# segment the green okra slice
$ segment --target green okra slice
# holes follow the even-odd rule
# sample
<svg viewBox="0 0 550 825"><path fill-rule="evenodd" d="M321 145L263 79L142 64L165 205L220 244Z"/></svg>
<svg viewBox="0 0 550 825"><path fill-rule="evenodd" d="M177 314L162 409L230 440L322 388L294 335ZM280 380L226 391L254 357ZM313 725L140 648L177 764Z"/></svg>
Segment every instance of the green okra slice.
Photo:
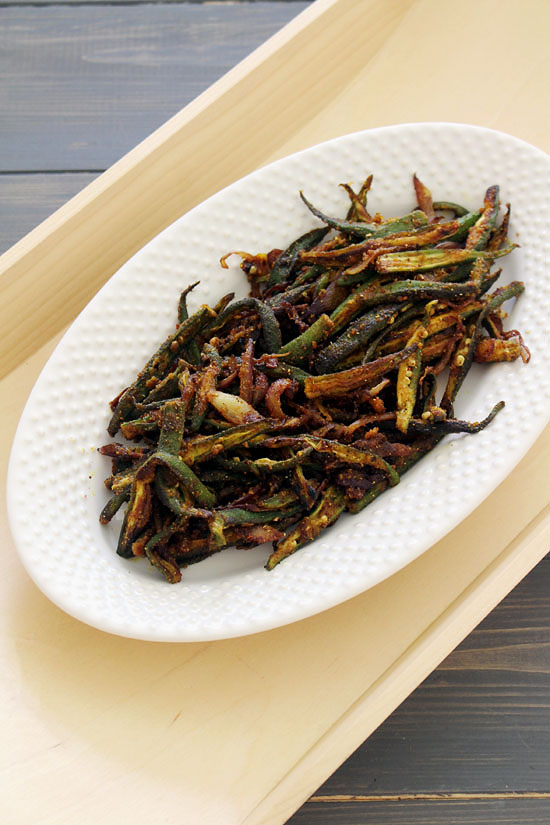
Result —
<svg viewBox="0 0 550 825"><path fill-rule="evenodd" d="M507 286L501 287L498 289L487 298L487 311L489 312L494 310L501 306L504 302L510 299L519 297L525 291L525 284L521 281L512 281Z"/></svg>
<svg viewBox="0 0 550 825"><path fill-rule="evenodd" d="M187 305L187 295L201 282L197 281L183 290L180 296L178 306L178 322L180 324L187 320L189 316ZM197 366L200 362L200 354L196 339L190 340L185 349L185 353L190 363Z"/></svg>
<svg viewBox="0 0 550 825"><path fill-rule="evenodd" d="M279 292L274 295L267 298L265 302L272 308L275 310L279 308L282 303L296 304L301 299L305 299L308 297L315 287L315 283L301 282L300 284L296 284L282 292Z"/></svg>
<svg viewBox="0 0 550 825"><path fill-rule="evenodd" d="M435 211L449 211L454 213L458 218L467 214L469 210L462 205L449 201L433 201L433 207Z"/></svg>
<svg viewBox="0 0 550 825"><path fill-rule="evenodd" d="M162 546L176 531L171 528L167 529L157 534L150 539L145 546L145 554L152 565L160 571L169 583L178 583L182 577L181 571L177 562L171 553L167 552L166 548ZM160 549L156 549L161 545Z"/></svg>
<svg viewBox="0 0 550 825"><path fill-rule="evenodd" d="M126 420L132 415L136 401L142 401L163 377L166 370L189 341L197 335L214 315L213 310L205 304L192 316L181 324L175 332L170 334L140 372L135 382L122 393L117 403L107 429L110 435L114 435L118 430L122 421Z"/></svg>
<svg viewBox="0 0 550 825"><path fill-rule="evenodd" d="M511 212L510 204L507 204L506 210L502 221L499 227L494 228L491 232L487 244L487 249L491 251L499 249L506 241L508 232Z"/></svg>
<svg viewBox="0 0 550 825"><path fill-rule="evenodd" d="M111 497L102 510L100 514L99 520L102 525L108 524L123 504L130 500L130 491L126 490Z"/></svg>
<svg viewBox="0 0 550 825"><path fill-rule="evenodd" d="M403 272L426 272L431 270L455 265L467 261L473 261L479 258L487 258L492 259L502 257L510 253L518 245L511 244L499 250L488 252L484 250L470 249L426 249L382 254L376 260L376 269L381 274L389 274Z"/></svg>
<svg viewBox="0 0 550 825"><path fill-rule="evenodd" d="M188 286L181 292L178 303L178 323L181 324L188 319L189 315L187 305L187 295L201 282L197 281L192 284Z"/></svg>
<svg viewBox="0 0 550 825"><path fill-rule="evenodd" d="M163 419L157 447L158 452L178 456L184 435L187 407L187 401L179 399L165 403L163 410ZM168 479L169 475L165 467L158 467L155 476L155 490L160 500L174 512L179 513L182 505L178 487L170 484Z"/></svg>
<svg viewBox="0 0 550 825"><path fill-rule="evenodd" d="M283 345L277 354L281 356L286 362L297 365L303 362L314 351L318 344L327 338L333 330L333 323L327 314L322 314L311 326L300 335Z"/></svg>
<svg viewBox="0 0 550 825"><path fill-rule="evenodd" d="M414 352L418 345L414 345L398 352L389 354L369 363L338 372L309 377L304 384L304 390L307 397L311 399L325 396L332 397L344 395L361 388L367 387L375 381L394 369Z"/></svg>
<svg viewBox="0 0 550 825"><path fill-rule="evenodd" d="M303 505L309 510L314 506L318 496L318 490L309 482L304 473L303 468L299 462L292 468L290 480L293 488L297 493ZM313 448L305 448L309 450Z"/></svg>
<svg viewBox="0 0 550 825"><path fill-rule="evenodd" d="M286 361L279 361L277 365L269 365L261 362L256 364L256 368L263 372L271 378L290 378L296 380L299 385L303 386L307 378L311 377L311 374L296 366L285 362Z"/></svg>
<svg viewBox="0 0 550 825"><path fill-rule="evenodd" d="M315 228L305 233L290 244L281 254L276 260L271 269L268 281L268 288L281 283L288 281L301 251L310 249L318 245L325 236L329 230L328 226L320 228Z"/></svg>
<svg viewBox="0 0 550 825"><path fill-rule="evenodd" d="M246 443L251 439L273 428L273 422L269 419L263 419L249 423L232 427L220 433L206 436L197 436L184 441L180 451L180 458L189 465L214 457L225 451L229 450ZM275 422L280 427L281 421Z"/></svg>
<svg viewBox="0 0 550 825"><path fill-rule="evenodd" d="M382 224L361 222L351 223L327 216L311 204L301 190L300 197L310 211L318 218L332 228L344 233L364 237L381 237L398 232L403 232L427 225L428 221L427 216L420 209L398 218L390 220Z"/></svg>
<svg viewBox="0 0 550 825"><path fill-rule="evenodd" d="M122 557L129 558L133 557L132 546L134 541L146 526L151 514L153 496L150 484L135 477L132 486L128 506L125 513L116 551Z"/></svg>
<svg viewBox="0 0 550 825"><path fill-rule="evenodd" d="M420 419L412 419L410 423L410 431L418 434L435 432L440 434L459 433L475 434L485 429L505 406L505 401L500 401L494 406L486 417L480 421L471 422L453 418L431 419L428 417Z"/></svg>
<svg viewBox="0 0 550 825"><path fill-rule="evenodd" d="M266 565L266 570L271 570L284 559L292 554L305 544L313 540L327 527L334 523L345 509L346 505L345 497L342 491L334 485L330 485L322 494L318 503L311 513L305 516L282 540L278 542Z"/></svg>
<svg viewBox="0 0 550 825"><path fill-rule="evenodd" d="M380 307L368 312L350 324L346 331L334 341L330 343L317 354L314 360L314 364L318 373L325 373L334 371L338 363L364 345L380 331L391 325L398 316L401 306L397 304L392 304Z"/></svg>
<svg viewBox="0 0 550 825"><path fill-rule="evenodd" d="M304 509L299 502L285 508L269 510L254 511L239 507L227 507L221 508L216 511L218 515L222 518L224 525L248 525L270 523L276 523L282 519L296 516Z"/></svg>
<svg viewBox="0 0 550 825"><path fill-rule="evenodd" d="M470 324L458 344L451 359L449 367L449 374L446 386L439 406L449 414L452 414L454 400L472 364L477 341L481 330L481 320L487 310L483 310L475 324Z"/></svg>
<svg viewBox="0 0 550 825"><path fill-rule="evenodd" d="M367 210L367 197L372 185L373 175L369 174L362 184L358 193L355 193L348 184L340 184L346 191L351 201L349 209L345 219L349 222L356 220L367 222L373 221Z"/></svg>
<svg viewBox="0 0 550 825"><path fill-rule="evenodd" d="M173 455L178 455L184 434L185 426L187 405L183 400L179 399L169 401L162 407L162 424L158 444L157 451L170 453Z"/></svg>
<svg viewBox="0 0 550 825"><path fill-rule="evenodd" d="M466 239L465 245L466 249L470 249L481 250L485 248L496 223L500 206L499 193L499 187L495 185L487 189L484 200L484 207L480 216L476 223L470 230Z"/></svg>
<svg viewBox="0 0 550 825"><path fill-rule="evenodd" d="M407 433L408 428L413 412L417 397L418 387L422 366L422 355L424 343L428 336L428 322L438 302L434 301L427 305L423 319L417 322L416 327L407 342L407 347L417 345L414 351L408 358L401 362L398 368L396 386L396 425L398 430L403 433Z"/></svg>
<svg viewBox="0 0 550 825"><path fill-rule="evenodd" d="M360 450L351 446L340 443L340 442L311 435L300 435L295 437L310 446L317 452L330 455L346 464L363 467L372 467L385 473L389 481L390 486L396 485L399 481L399 476L395 469L381 457L370 451L366 450Z"/></svg>

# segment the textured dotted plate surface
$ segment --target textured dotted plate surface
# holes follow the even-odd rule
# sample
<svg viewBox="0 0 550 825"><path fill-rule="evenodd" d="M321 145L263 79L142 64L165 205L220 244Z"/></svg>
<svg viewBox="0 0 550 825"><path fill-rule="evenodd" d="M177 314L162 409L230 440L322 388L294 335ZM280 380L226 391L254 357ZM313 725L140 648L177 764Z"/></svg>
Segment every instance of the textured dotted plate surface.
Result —
<svg viewBox="0 0 550 825"><path fill-rule="evenodd" d="M547 339L550 316L549 242L550 224L550 160L543 152L509 136L486 129L456 124L410 124L357 133L337 139L272 164L222 191L174 223L125 264L78 317L43 370L24 411L13 446L7 487L11 527L24 565L41 590L61 608L81 620L109 632L148 640L195 641L243 635L283 625L333 606L380 582L413 560L462 520L506 477L545 426L550 408L550 350ZM473 369L461 392L456 414L477 421L502 398L507 406L486 430L476 435L448 438L401 481L358 516L344 516L320 538L268 573L263 568L269 550L228 550L185 571L182 583L170 586L143 560L126 562L114 553L120 521L103 529L97 517L107 498L103 482L111 467L108 460L98 455L95 448L107 441L108 401L126 386L174 324L180 289L197 279L202 283L192 294L191 310L232 290L245 295L247 286L235 256L228 272L219 268L219 257L231 250L266 251L286 244L316 223L297 196L300 189L327 214L344 214L347 197L338 183L360 184L369 171L376 176L368 205L388 216L407 212L414 204L411 176L415 171L438 199L448 199L478 208L488 185L500 183L502 202L512 202L511 238L522 246L504 260L502 283L521 277L528 290L512 308L508 326L521 329L533 355L528 366L520 362Z"/></svg>

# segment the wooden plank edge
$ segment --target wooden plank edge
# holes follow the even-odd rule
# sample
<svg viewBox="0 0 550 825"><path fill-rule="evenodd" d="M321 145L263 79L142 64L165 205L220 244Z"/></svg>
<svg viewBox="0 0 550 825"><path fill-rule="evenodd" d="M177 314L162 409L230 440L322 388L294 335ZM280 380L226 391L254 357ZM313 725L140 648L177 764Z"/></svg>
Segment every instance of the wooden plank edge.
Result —
<svg viewBox="0 0 550 825"><path fill-rule="evenodd" d="M360 7L351 0L317 0L251 54L0 257L0 322L5 346L0 354L0 378L24 360L46 339L68 324L83 308L103 284L126 260L167 225L205 198L264 163L280 142L308 122L313 113L325 106L330 95L325 80L313 71L311 60L321 60L323 38L348 43L350 59L364 63L378 51L389 28L397 26L410 7L412 0L392 0L384 9L384 23L360 55L351 47L358 15L379 14L377 0L368 0ZM348 81L350 66L339 61L331 72L331 94ZM227 135L253 115L255 126L250 135L245 130L233 149ZM278 117L276 131L272 127L272 113L278 96L287 103L284 117ZM205 135L208 135L209 163L197 172L197 160L205 151ZM298 83L308 87L307 107L303 105ZM307 52L309 72L296 73L298 68Z"/></svg>
<svg viewBox="0 0 550 825"><path fill-rule="evenodd" d="M550 504L509 543L495 560L463 591L393 664L329 729L243 821L240 825L281 825L306 802L319 786L349 757L410 694L544 557L550 548Z"/></svg>

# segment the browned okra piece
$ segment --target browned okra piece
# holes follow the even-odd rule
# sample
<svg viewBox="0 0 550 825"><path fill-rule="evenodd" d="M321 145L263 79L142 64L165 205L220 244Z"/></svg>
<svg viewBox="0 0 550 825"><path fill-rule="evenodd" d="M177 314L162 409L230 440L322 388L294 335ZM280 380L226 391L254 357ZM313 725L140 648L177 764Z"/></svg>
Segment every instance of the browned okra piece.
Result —
<svg viewBox="0 0 550 825"><path fill-rule="evenodd" d="M418 345L414 345L398 352L389 354L369 363L338 372L315 376L309 376L304 383L305 396L310 399L322 397L333 397L345 395L352 391L365 387L394 369L414 352Z"/></svg>
<svg viewBox="0 0 550 825"><path fill-rule="evenodd" d="M273 570L281 561L297 551L300 547L316 538L322 531L335 522L345 509L346 505L345 497L342 491L334 485L330 485L321 496L320 500L312 512L303 518L282 540L278 542L266 565L266 570Z"/></svg>

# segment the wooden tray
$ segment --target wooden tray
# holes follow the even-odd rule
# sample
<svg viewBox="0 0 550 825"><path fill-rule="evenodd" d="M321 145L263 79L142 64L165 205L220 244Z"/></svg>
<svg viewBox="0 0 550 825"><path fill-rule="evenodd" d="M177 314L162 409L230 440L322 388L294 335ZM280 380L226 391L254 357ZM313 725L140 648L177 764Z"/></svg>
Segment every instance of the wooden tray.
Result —
<svg viewBox="0 0 550 825"><path fill-rule="evenodd" d="M465 522L410 566L372 590L332 610L291 626L250 637L206 644L166 645L135 642L101 633L66 616L40 594L22 570L9 535L2 493L0 520L4 542L1 612L5 628L0 645L6 767L0 796L4 823L169 823L280 825L544 555L550 544L550 509L547 476L550 436L548 428L514 472ZM550 115L543 105L550 74L545 39L550 21L550 7L535 0L522 3L467 0L460 5L406 0L320 0L0 258L1 455L4 466L25 399L62 330L121 263L170 222L205 197L249 171L292 151L351 130L413 120L453 120L500 128L548 150ZM487 65L498 65L498 82L487 86Z"/></svg>

